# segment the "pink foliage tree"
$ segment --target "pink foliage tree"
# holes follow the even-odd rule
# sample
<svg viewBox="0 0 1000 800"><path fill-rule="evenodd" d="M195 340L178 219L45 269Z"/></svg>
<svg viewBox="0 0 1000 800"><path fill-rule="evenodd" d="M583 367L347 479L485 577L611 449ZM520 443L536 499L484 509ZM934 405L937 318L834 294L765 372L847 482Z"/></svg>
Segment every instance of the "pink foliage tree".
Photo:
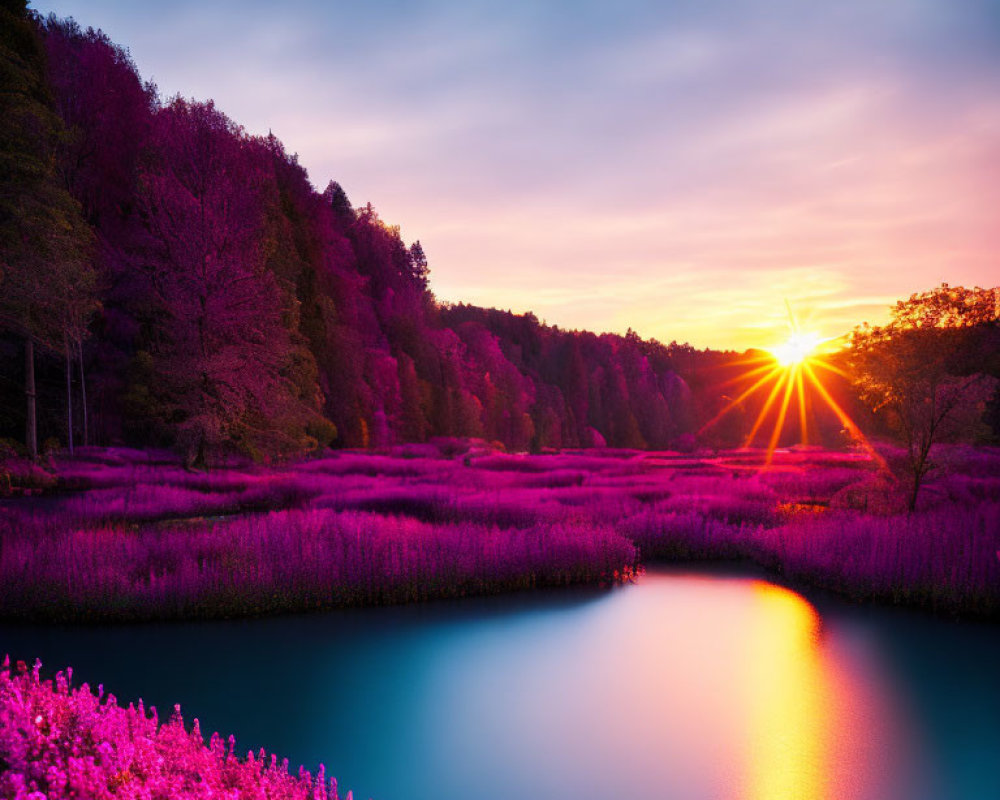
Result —
<svg viewBox="0 0 1000 800"><path fill-rule="evenodd" d="M177 99L160 111L155 120L153 153L141 171L139 201L150 239L142 265L164 320L152 356L163 417L172 423L177 436L194 462L204 463L208 449L232 442L251 451L262 442L284 450L298 447L294 388L288 376L294 347L282 319L286 309L275 275L266 269L265 214L270 175L254 154L243 131L210 103L200 104Z"/></svg>

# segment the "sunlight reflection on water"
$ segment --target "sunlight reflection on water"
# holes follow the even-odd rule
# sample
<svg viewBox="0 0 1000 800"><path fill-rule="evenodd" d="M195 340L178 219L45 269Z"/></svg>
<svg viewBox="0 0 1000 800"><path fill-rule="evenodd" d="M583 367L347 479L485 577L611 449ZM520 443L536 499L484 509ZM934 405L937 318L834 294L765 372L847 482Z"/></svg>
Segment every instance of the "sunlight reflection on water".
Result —
<svg viewBox="0 0 1000 800"><path fill-rule="evenodd" d="M751 583L753 607L745 634L747 658L744 676L746 682L745 695L748 702L747 780L747 796L753 800L826 800L831 769L827 761L829 726L832 720L829 681L818 653L819 618L813 607L796 594L763 582Z"/></svg>
<svg viewBox="0 0 1000 800"><path fill-rule="evenodd" d="M164 709L180 701L188 717L201 717L202 729L236 733L240 751L262 746L309 766L324 762L343 788L379 800L498 800L518 796L593 800L610 798L730 798L734 800L932 800L1000 796L1000 781L987 754L1000 748L1000 691L987 664L1000 660L995 629L825 602L818 608L792 591L750 577L654 570L636 585L608 592L575 590L237 622L55 629L0 626L0 647L28 660L38 654L51 669L73 664L78 681L102 682L124 700L139 697Z"/></svg>

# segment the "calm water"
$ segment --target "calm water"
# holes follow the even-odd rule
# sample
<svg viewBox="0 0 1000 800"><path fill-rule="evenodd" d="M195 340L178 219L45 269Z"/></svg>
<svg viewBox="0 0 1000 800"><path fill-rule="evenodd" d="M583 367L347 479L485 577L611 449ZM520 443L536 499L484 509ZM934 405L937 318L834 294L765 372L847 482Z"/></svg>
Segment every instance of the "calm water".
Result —
<svg viewBox="0 0 1000 800"><path fill-rule="evenodd" d="M78 681L102 682L122 699L144 698L164 712L180 701L187 717L199 716L204 731L235 732L241 750L263 746L311 767L322 761L359 800L491 800L495 798L717 798L927 800L1000 798L1000 626L949 623L915 614L811 602L762 580L721 574L651 572L636 585L608 592L559 592L251 621L69 630L0 627L0 649L27 660L39 655L50 669L72 664Z"/></svg>

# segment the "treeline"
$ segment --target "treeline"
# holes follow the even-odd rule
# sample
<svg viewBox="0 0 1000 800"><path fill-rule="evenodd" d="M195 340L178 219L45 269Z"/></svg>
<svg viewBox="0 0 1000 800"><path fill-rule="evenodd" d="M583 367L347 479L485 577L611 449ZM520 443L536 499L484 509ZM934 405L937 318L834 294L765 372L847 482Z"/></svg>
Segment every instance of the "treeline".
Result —
<svg viewBox="0 0 1000 800"><path fill-rule="evenodd" d="M373 447L443 435L481 437L517 450L586 446L667 447L696 430L695 404L674 363L692 350L627 336L597 335L542 325L534 316L437 303L428 288L428 262L419 241L410 245L368 205L355 208L335 181L320 195L278 138L251 136L210 102L160 98L155 86L143 82L127 51L99 32L56 17L38 18L20 1L0 6L3 79L0 214L0 435L36 450L44 440L172 446L201 463L215 454L237 451L257 457L289 456L326 446Z"/></svg>

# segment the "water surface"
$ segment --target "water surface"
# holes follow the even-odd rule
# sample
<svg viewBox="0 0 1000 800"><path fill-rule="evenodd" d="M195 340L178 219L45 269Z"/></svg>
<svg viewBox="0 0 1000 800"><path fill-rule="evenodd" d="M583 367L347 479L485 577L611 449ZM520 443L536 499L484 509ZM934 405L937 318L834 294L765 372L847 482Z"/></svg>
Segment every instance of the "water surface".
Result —
<svg viewBox="0 0 1000 800"><path fill-rule="evenodd" d="M320 762L361 800L497 800L520 796L585 800L675 798L934 800L1000 797L1000 629L997 625L958 623L907 612L854 607L823 600L818 607L801 596L760 579L716 573L652 571L636 585L610 591L576 590L244 621L67 628L0 626L0 649L27 661L39 655L48 669L74 665L75 681L102 682L123 701L142 697L165 713L179 701L187 718L198 716L204 732L234 733L241 750L265 748L311 768Z"/></svg>

